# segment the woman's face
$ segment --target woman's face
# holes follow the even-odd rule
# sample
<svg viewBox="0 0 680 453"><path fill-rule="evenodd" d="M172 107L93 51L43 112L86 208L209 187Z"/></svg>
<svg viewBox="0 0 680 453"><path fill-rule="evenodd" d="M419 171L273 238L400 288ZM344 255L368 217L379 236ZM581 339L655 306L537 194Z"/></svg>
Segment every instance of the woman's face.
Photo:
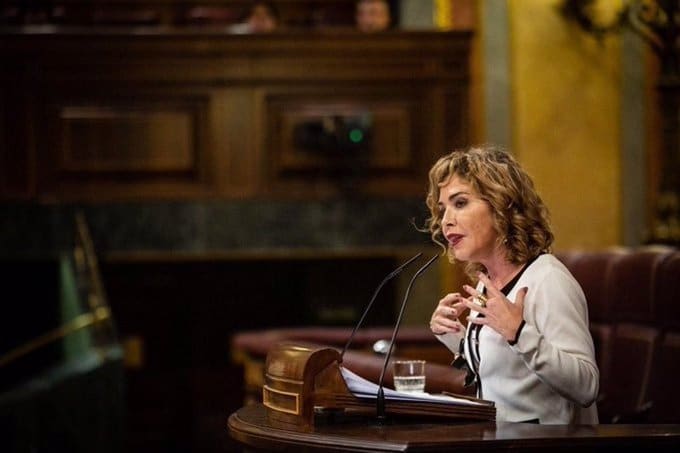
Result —
<svg viewBox="0 0 680 453"><path fill-rule="evenodd" d="M491 205L480 197L469 184L454 175L440 190L438 205L440 209L442 232L448 243L450 251L457 260L462 261L486 264L498 258L497 239L498 235L494 227L494 221Z"/></svg>

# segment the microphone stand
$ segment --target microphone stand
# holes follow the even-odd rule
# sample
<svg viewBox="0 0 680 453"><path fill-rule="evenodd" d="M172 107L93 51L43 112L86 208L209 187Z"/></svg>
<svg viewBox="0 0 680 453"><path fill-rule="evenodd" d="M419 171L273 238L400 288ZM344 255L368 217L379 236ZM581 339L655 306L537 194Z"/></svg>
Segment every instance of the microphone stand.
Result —
<svg viewBox="0 0 680 453"><path fill-rule="evenodd" d="M386 419L385 412L385 400L383 384L384 384L384 377L394 345L395 341L410 292L411 288L417 277L425 271L439 256L439 254L435 255L419 269L416 272L411 279L407 288L393 332L387 354L383 366L379 380L379 386L376 401L376 410L379 423L383 423Z"/></svg>
<svg viewBox="0 0 680 453"><path fill-rule="evenodd" d="M422 252L420 252L394 270L383 279L376 289L369 303L365 309L361 317L351 333L348 340L343 349L340 355L340 363L343 357L359 328L363 322L369 311L375 301L378 294L382 288L386 283L397 275L407 266L422 255Z"/></svg>

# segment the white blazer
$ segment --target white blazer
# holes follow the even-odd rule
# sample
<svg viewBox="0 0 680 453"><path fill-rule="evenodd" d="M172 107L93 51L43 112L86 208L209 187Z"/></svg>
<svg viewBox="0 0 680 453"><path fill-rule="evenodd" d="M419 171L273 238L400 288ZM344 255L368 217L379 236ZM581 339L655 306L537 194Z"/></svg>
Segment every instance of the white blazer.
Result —
<svg viewBox="0 0 680 453"><path fill-rule="evenodd" d="M588 310L584 294L579 284L563 264L551 254L543 254L525 269L506 297L513 303L520 288L528 287L524 303L524 318L526 323L516 344L512 346L499 334L486 325L479 331L479 374L478 397L494 401L497 409L497 421L520 421L537 420L544 424L598 424L596 401L599 390L599 372L595 359L594 345L589 329ZM451 350L457 353L461 338L466 337L464 353L469 367L473 368L470 335L475 329L462 329L460 333L449 333L436 336ZM484 288L480 282L477 289L482 292ZM475 317L479 313L472 311L471 316Z"/></svg>

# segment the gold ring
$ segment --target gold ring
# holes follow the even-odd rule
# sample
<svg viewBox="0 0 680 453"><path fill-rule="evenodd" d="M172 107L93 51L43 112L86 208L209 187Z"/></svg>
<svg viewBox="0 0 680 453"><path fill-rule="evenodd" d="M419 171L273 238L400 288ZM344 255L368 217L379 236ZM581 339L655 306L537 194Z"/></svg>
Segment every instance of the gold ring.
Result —
<svg viewBox="0 0 680 453"><path fill-rule="evenodd" d="M473 300L479 305L483 307L486 307L487 300L489 300L483 295L481 294L477 296L474 296Z"/></svg>

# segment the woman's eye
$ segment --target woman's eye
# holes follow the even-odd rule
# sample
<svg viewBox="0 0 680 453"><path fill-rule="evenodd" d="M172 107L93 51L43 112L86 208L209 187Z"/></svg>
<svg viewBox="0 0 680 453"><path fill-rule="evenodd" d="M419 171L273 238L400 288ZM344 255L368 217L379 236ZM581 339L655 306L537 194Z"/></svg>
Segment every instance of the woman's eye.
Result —
<svg viewBox="0 0 680 453"><path fill-rule="evenodd" d="M457 199L456 201L455 199L454 205L456 208L460 208L464 207L467 203L467 200L463 199Z"/></svg>

